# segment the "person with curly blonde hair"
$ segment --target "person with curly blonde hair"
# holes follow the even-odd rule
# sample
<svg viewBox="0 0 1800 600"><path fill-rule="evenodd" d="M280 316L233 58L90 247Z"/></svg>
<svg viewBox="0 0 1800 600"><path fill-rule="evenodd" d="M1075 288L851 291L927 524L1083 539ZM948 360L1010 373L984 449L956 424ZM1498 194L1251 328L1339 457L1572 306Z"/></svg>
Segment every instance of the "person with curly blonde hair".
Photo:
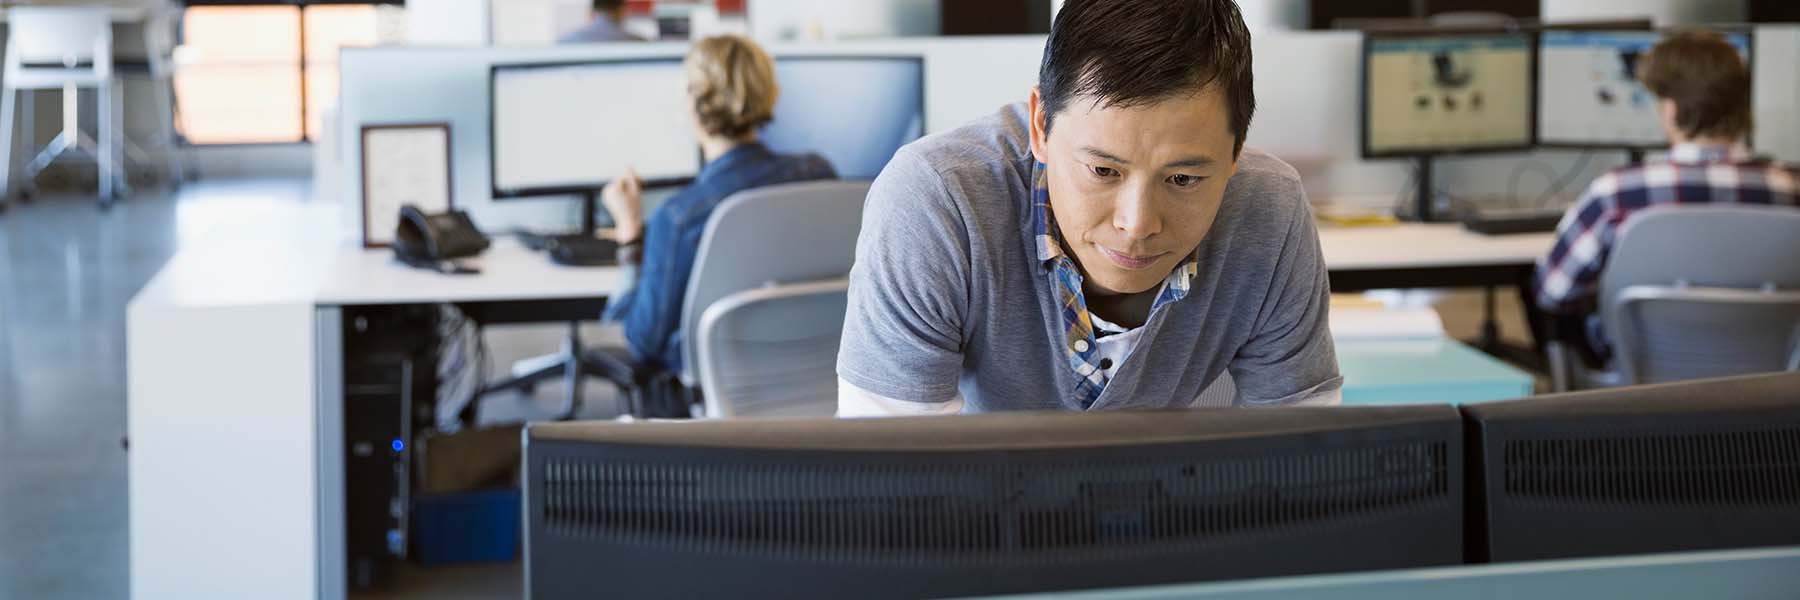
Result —
<svg viewBox="0 0 1800 600"><path fill-rule="evenodd" d="M704 228L714 209L727 197L744 190L786 183L837 178L834 168L817 154L779 155L759 142L758 131L772 121L779 94L773 59L754 42L740 36L720 36L697 41L686 56L687 94L694 134L706 163L693 183L673 196L645 219L642 200L643 181L630 168L602 190L602 201L616 224L614 236L621 245L621 263L638 267L629 290L613 296L606 317L623 323L627 345L637 361L671 370L682 369L679 323L684 296Z"/></svg>

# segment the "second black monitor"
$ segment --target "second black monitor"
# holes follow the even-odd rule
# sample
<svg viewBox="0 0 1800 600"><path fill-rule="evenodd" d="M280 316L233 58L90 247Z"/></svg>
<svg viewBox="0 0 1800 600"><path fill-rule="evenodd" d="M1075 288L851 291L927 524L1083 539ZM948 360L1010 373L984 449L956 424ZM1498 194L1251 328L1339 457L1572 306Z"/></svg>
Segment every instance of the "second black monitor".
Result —
<svg viewBox="0 0 1800 600"><path fill-rule="evenodd" d="M773 122L760 134L765 144L777 152L817 152L829 161L842 179L873 179L902 146L924 135L924 68L920 57L816 56L781 56L775 60L780 93Z"/></svg>
<svg viewBox="0 0 1800 600"><path fill-rule="evenodd" d="M1534 145L1534 72L1536 67L1532 36L1528 33L1370 33L1363 42L1362 145L1364 158L1396 157L1526 150Z"/></svg>

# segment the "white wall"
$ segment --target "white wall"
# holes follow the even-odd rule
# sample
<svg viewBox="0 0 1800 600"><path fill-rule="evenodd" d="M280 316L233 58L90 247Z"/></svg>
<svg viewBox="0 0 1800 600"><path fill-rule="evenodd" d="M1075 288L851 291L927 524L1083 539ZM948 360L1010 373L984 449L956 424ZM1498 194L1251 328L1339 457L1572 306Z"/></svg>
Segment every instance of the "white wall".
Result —
<svg viewBox="0 0 1800 600"><path fill-rule="evenodd" d="M1027 101L1032 87L1036 85L1038 69L1047 35L941 38L930 40L908 41L905 45L922 48L927 59L926 106L928 133L937 133L953 129L971 120L988 115L1007 103Z"/></svg>
<svg viewBox="0 0 1800 600"><path fill-rule="evenodd" d="M406 4L407 34L408 43L420 45L483 45L488 43L490 24L489 0L408 0Z"/></svg>
<svg viewBox="0 0 1800 600"><path fill-rule="evenodd" d="M931 36L940 33L939 0L750 0L747 4L751 35L761 41L816 41ZM948 0L953 1L982 1L978 0Z"/></svg>
<svg viewBox="0 0 1800 600"><path fill-rule="evenodd" d="M556 37L557 4L551 0L500 0L490 3L490 43L497 45L533 45L553 43Z"/></svg>
<svg viewBox="0 0 1800 600"><path fill-rule="evenodd" d="M1796 62L1800 62L1800 25L1758 26L1756 33L1754 54L1755 133L1754 142L1756 150L1791 162L1800 163L1800 68L1796 68Z"/></svg>

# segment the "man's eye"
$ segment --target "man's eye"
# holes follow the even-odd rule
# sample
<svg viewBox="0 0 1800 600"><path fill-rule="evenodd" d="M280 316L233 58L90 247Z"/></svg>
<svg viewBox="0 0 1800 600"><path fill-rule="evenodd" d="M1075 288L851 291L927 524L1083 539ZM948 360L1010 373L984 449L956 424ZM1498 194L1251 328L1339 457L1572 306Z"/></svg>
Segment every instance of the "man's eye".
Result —
<svg viewBox="0 0 1800 600"><path fill-rule="evenodd" d="M1184 188L1192 186L1204 181L1204 177L1180 174L1169 177L1168 181L1173 185Z"/></svg>
<svg viewBox="0 0 1800 600"><path fill-rule="evenodd" d="M1096 176L1104 178L1111 178L1118 175L1117 171L1108 167L1090 166L1090 171Z"/></svg>

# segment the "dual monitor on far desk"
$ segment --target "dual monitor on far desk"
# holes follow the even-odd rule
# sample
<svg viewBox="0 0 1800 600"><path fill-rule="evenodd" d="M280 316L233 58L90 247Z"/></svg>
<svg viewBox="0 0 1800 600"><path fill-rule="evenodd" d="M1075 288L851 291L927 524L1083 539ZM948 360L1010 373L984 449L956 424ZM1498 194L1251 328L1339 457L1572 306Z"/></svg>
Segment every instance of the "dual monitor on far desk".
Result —
<svg viewBox="0 0 1800 600"><path fill-rule="evenodd" d="M1609 26L1546 28L1540 31L1441 31L1369 32L1363 44L1362 115L1362 154L1364 158L1420 158L1421 181L1429 181L1429 158L1441 155L1526 151L1538 147L1609 149L1637 152L1665 147L1668 143L1658 123L1655 99L1637 79L1638 60L1666 35L1645 25L1636 28ZM1725 31L1726 39L1749 60L1753 44L1748 31ZM1415 216L1430 219L1430 185L1421 185Z"/></svg>
<svg viewBox="0 0 1800 600"><path fill-rule="evenodd" d="M697 177L704 165L695 136L687 90L687 75L680 57L498 66L491 69L491 166L495 199L562 194L592 194L630 166L652 186L680 185ZM819 153L846 179L873 179L901 146L924 135L924 68L920 57L860 56L787 56L775 60L779 92L773 121L760 132L761 141L776 153Z"/></svg>

